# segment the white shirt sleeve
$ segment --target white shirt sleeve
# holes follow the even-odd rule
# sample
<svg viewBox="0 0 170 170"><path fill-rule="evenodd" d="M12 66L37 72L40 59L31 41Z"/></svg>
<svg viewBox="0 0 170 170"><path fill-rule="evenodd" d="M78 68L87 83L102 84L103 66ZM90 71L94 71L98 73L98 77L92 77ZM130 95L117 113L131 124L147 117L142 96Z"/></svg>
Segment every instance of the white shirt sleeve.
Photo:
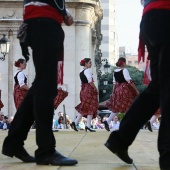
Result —
<svg viewBox="0 0 170 170"><path fill-rule="evenodd" d="M23 71L19 72L17 76L18 82L21 88L24 84L25 86L24 79L25 81L25 76L23 72L21 72Z"/></svg>
<svg viewBox="0 0 170 170"><path fill-rule="evenodd" d="M129 84L131 79L131 78L129 74L129 71L127 69L123 69L123 74L125 79Z"/></svg>
<svg viewBox="0 0 170 170"><path fill-rule="evenodd" d="M116 79L115 81L114 72L113 74L113 84L116 84Z"/></svg>
<svg viewBox="0 0 170 170"><path fill-rule="evenodd" d="M86 69L84 72L84 74L86 77L88 81L88 83L89 83L93 82L92 73L91 75L90 69Z"/></svg>

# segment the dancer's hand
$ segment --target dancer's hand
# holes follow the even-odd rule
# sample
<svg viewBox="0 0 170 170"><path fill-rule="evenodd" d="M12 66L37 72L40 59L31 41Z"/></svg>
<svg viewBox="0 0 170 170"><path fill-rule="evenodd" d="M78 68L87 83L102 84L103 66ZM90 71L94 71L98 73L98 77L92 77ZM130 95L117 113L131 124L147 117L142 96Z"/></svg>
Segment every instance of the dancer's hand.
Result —
<svg viewBox="0 0 170 170"><path fill-rule="evenodd" d="M74 23L73 18L68 10L66 9L67 14L68 15L64 16L64 23L68 26L70 26Z"/></svg>

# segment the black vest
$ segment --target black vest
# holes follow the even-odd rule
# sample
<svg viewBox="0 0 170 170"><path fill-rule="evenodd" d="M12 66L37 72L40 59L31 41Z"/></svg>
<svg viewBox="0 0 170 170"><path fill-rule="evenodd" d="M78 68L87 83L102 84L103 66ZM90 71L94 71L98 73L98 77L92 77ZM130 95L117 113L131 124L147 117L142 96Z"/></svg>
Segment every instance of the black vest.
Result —
<svg viewBox="0 0 170 170"><path fill-rule="evenodd" d="M157 1L155 0L144 0L144 7L147 6L150 2Z"/></svg>
<svg viewBox="0 0 170 170"><path fill-rule="evenodd" d="M80 74L80 79L82 83L83 84L88 83L87 77L84 75L84 71L86 70L84 70L81 72L80 72L79 76Z"/></svg>
<svg viewBox="0 0 170 170"><path fill-rule="evenodd" d="M123 70L121 70L117 72L114 72L114 75L116 82L121 83L127 82L124 77L123 72Z"/></svg>
<svg viewBox="0 0 170 170"><path fill-rule="evenodd" d="M24 5L28 4L26 3L34 2L38 2L45 3L51 6L59 11L62 15L66 15L65 0L24 0Z"/></svg>
<svg viewBox="0 0 170 170"><path fill-rule="evenodd" d="M17 76L18 76L19 72L21 72L20 70L14 77L15 84L19 85L17 84L19 84ZM27 79L25 75L23 76L25 76L24 83L27 83Z"/></svg>

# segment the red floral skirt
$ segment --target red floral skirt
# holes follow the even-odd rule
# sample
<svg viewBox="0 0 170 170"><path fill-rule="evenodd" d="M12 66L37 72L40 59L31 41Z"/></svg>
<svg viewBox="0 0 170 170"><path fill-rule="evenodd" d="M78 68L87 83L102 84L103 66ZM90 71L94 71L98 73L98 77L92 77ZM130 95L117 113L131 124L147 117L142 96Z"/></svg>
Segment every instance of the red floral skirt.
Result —
<svg viewBox="0 0 170 170"><path fill-rule="evenodd" d="M106 102L105 106L110 110L115 113L121 112L122 113L126 113L126 112L130 107L132 103L136 97L137 95L135 90L127 83L119 83L121 84L116 84L115 87L114 91L111 95L109 100Z"/></svg>
<svg viewBox="0 0 170 170"><path fill-rule="evenodd" d="M98 99L98 94L94 89L89 83L85 83L87 84L83 84L80 92L80 99L81 103L74 108L81 114L83 114L84 117L87 117L87 115L93 115L93 118L96 118L98 110L98 104L99 106Z"/></svg>
<svg viewBox="0 0 170 170"><path fill-rule="evenodd" d="M68 92L66 91L61 90L63 89L58 89L58 91L57 95L54 100L54 109L56 110L62 101L68 96Z"/></svg>
<svg viewBox="0 0 170 170"><path fill-rule="evenodd" d="M19 85L14 85L14 94L13 92L14 97L14 101L16 109L18 109L20 105L27 93L27 90L25 89L21 89Z"/></svg>
<svg viewBox="0 0 170 170"><path fill-rule="evenodd" d="M1 100L0 98L0 109L4 107L4 105Z"/></svg>

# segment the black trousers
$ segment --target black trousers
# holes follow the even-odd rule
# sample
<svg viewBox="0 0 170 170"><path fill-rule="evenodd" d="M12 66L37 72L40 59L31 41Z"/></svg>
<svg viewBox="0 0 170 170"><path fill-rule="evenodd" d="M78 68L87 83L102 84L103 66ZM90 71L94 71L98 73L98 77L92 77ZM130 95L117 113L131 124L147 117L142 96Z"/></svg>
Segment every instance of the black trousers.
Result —
<svg viewBox="0 0 170 170"><path fill-rule="evenodd" d="M8 148L12 151L11 152L23 146L26 139L31 126L35 119L36 123L36 141L38 148L35 152L36 159L40 159L49 155L55 151L55 146L56 142L52 130L52 123L54 112L54 98L57 93L57 66L59 55L61 54L61 50L63 50L64 33L60 25L56 21L46 18L37 18L25 21L28 25L28 41L33 53L33 60L35 68L36 75L34 81L25 98L21 104L15 115L13 122L11 124L8 135L4 141L3 147Z"/></svg>
<svg viewBox="0 0 170 170"><path fill-rule="evenodd" d="M151 74L152 80L148 87L139 95L125 115L124 119L120 122L120 129L117 131L112 133L109 140L114 144L121 148L126 149L131 145L140 129L151 117L156 111L160 105L162 117L159 131L158 144L158 148L160 155L160 167L165 168L170 167L170 11L166 10L152 10L143 16L140 27L141 36L147 47L150 56L150 60Z"/></svg>

